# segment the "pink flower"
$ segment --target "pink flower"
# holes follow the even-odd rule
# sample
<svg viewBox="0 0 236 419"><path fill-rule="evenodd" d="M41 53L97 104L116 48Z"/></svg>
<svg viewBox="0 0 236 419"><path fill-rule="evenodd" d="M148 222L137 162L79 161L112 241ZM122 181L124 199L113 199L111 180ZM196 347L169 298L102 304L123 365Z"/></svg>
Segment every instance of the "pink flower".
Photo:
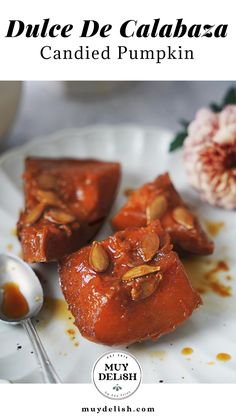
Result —
<svg viewBox="0 0 236 419"><path fill-rule="evenodd" d="M214 205L230 209L236 208L236 105L228 105L221 112L215 113L207 109L202 109L197 112L195 119L188 127L188 136L184 143L184 160L190 184L198 190L202 199Z"/></svg>

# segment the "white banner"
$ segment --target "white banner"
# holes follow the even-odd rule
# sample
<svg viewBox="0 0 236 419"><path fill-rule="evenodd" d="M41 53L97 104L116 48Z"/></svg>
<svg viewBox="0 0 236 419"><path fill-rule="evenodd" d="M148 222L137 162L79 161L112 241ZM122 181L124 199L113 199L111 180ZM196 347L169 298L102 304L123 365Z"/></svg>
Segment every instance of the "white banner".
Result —
<svg viewBox="0 0 236 419"><path fill-rule="evenodd" d="M17 417L27 419L42 419L42 417L52 418L57 417L58 419L69 417L76 419L102 417L116 418L120 417L141 419L146 418L152 418L169 419L174 417L184 419L198 419L203 416L213 417L216 419L224 417L231 418L235 417L234 395L235 391L235 387L231 385L200 385L196 384L164 385L142 385L134 395L126 399L117 401L109 399L103 396L96 390L94 386L88 384L80 385L38 385L23 385L1 386L1 417L6 417L12 419ZM227 393L227 397L223 396Z"/></svg>
<svg viewBox="0 0 236 419"><path fill-rule="evenodd" d="M230 0L219 3L201 0L193 3L186 0L158 2L152 1L135 3L122 0L116 3L105 0L80 2L73 0L66 2L50 2L43 0L37 3L26 0L19 2L8 0L1 11L0 22L0 44L1 56L0 79L47 79L58 80L62 79L99 80L137 80L141 79L150 80L202 80L235 79L235 56L234 52L236 36L235 13L235 2Z"/></svg>

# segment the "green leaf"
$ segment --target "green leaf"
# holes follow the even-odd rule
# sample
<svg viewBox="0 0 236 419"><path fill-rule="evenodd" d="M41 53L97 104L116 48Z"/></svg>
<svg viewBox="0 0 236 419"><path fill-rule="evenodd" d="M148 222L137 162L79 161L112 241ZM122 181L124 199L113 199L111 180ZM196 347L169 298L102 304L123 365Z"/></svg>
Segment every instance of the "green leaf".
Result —
<svg viewBox="0 0 236 419"><path fill-rule="evenodd" d="M222 108L227 105L232 104L236 104L236 89L233 87L229 89L224 97L223 101L223 105Z"/></svg>
<svg viewBox="0 0 236 419"><path fill-rule="evenodd" d="M170 145L169 150L170 152L174 151L179 148L183 146L184 141L188 134L187 131L182 131L178 133L177 133L176 137L173 140Z"/></svg>
<svg viewBox="0 0 236 419"><path fill-rule="evenodd" d="M236 104L236 88L232 87L226 93L224 97L221 105L219 105L215 103L211 103L210 105L210 109L214 112L218 112L222 111L225 106L228 105L232 104Z"/></svg>
<svg viewBox="0 0 236 419"><path fill-rule="evenodd" d="M220 112L222 110L222 106L219 105L215 103L211 103L209 106L212 111L215 112Z"/></svg>
<svg viewBox="0 0 236 419"><path fill-rule="evenodd" d="M180 119L179 121L180 125L182 125L185 129L186 131L188 127L189 126L190 122L184 119Z"/></svg>

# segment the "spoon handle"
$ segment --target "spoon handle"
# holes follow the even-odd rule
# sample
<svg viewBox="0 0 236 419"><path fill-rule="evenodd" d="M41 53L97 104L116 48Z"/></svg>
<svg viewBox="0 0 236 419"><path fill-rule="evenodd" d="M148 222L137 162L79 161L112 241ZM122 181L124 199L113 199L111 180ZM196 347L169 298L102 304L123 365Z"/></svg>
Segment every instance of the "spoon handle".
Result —
<svg viewBox="0 0 236 419"><path fill-rule="evenodd" d="M44 348L37 332L31 320L30 319L26 319L22 321L22 324L28 335L32 345L39 365L44 379L45 384L46 383L61 383L61 380L60 380L51 363Z"/></svg>

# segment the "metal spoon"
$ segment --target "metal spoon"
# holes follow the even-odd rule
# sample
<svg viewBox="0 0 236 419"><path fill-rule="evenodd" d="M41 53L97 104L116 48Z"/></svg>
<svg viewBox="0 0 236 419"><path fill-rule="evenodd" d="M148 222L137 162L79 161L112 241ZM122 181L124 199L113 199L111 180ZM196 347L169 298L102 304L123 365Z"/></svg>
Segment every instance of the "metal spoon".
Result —
<svg viewBox="0 0 236 419"><path fill-rule="evenodd" d="M41 372L46 383L59 383L61 382L48 357L37 332L31 320L31 318L37 315L41 309L43 304L43 289L36 275L29 265L17 257L7 253L0 253L0 321L13 325L20 324L23 326L27 333L33 347ZM15 283L19 288L21 293L27 301L29 309L27 314L22 317L14 319L5 316L2 310L2 304L4 291L2 287L8 283Z"/></svg>

